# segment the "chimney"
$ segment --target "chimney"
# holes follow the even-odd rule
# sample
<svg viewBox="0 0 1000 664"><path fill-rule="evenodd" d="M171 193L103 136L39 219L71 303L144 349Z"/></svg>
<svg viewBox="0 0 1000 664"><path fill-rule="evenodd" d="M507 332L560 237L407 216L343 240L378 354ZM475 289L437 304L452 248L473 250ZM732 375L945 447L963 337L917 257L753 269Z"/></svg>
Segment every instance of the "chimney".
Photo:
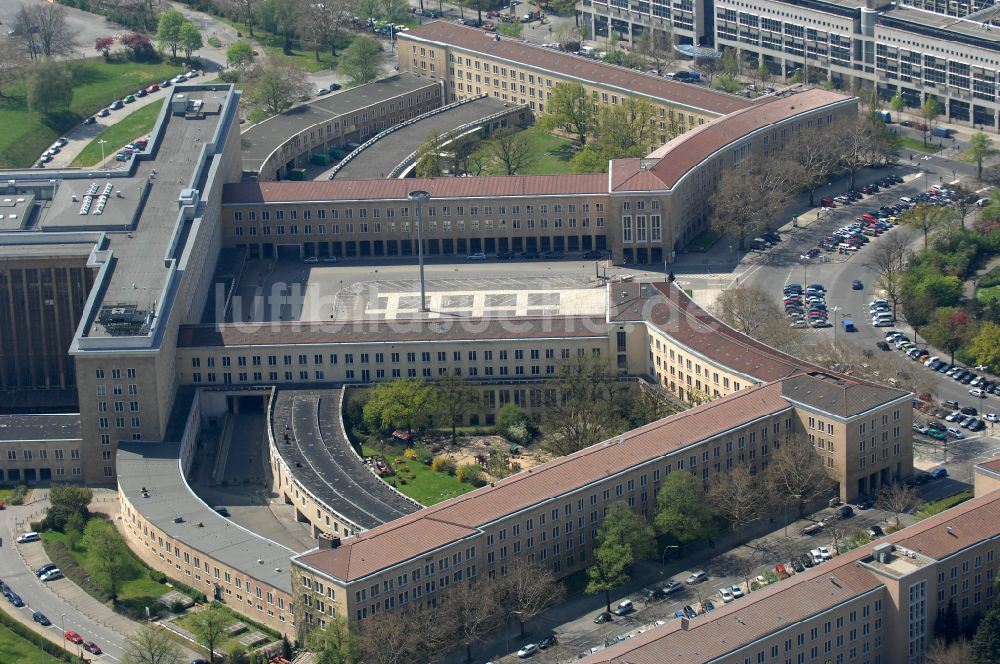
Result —
<svg viewBox="0 0 1000 664"><path fill-rule="evenodd" d="M682 630L686 631L689 630L690 624L691 623L690 619L686 617L682 617L681 620L681 626Z"/></svg>
<svg viewBox="0 0 1000 664"><path fill-rule="evenodd" d="M318 537L318 548L323 549L335 549L339 547L341 543L341 537L326 533L321 533Z"/></svg>

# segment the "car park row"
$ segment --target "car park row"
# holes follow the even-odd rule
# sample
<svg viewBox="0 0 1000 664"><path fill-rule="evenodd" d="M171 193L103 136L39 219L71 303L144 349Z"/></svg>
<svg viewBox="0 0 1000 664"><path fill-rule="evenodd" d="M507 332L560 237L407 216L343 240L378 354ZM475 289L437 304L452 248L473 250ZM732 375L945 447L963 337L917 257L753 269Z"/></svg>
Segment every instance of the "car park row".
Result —
<svg viewBox="0 0 1000 664"><path fill-rule="evenodd" d="M817 283L809 285L804 289L800 284L786 284L782 289L784 310L790 321L790 328L825 328L831 326L828 319L829 315L826 299L826 288L821 284Z"/></svg>

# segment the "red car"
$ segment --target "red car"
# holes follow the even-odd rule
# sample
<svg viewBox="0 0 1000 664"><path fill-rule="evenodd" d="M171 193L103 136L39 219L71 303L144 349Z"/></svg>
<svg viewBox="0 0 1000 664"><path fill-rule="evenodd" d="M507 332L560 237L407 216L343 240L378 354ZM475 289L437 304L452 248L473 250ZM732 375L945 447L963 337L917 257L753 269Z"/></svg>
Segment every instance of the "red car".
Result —
<svg viewBox="0 0 1000 664"><path fill-rule="evenodd" d="M780 579L787 579L790 575L783 564L775 564L775 571L779 578Z"/></svg>
<svg viewBox="0 0 1000 664"><path fill-rule="evenodd" d="M77 633L73 631L66 631L64 634L64 638L75 644L82 644L83 640L81 636Z"/></svg>
<svg viewBox="0 0 1000 664"><path fill-rule="evenodd" d="M83 649L95 655L99 655L103 653L101 649L96 643L92 642L87 642L82 645Z"/></svg>
<svg viewBox="0 0 1000 664"><path fill-rule="evenodd" d="M159 91L160 87L160 85L155 83L146 88L146 93L151 93Z"/></svg>

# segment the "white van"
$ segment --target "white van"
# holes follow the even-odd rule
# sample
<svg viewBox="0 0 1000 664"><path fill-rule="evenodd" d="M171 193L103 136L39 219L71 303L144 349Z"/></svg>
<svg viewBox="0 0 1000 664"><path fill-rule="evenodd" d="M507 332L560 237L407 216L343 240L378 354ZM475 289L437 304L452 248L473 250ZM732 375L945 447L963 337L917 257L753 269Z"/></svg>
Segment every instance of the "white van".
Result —
<svg viewBox="0 0 1000 664"><path fill-rule="evenodd" d="M595 52L594 47L588 46L582 46L579 51L579 55L590 58L594 58Z"/></svg>
<svg viewBox="0 0 1000 664"><path fill-rule="evenodd" d="M635 609L631 600L626 599L622 601L618 604L614 610L615 615L621 616L629 613Z"/></svg>
<svg viewBox="0 0 1000 664"><path fill-rule="evenodd" d="M20 535L16 540L17 543L22 543L35 542L40 540L40 535L36 532L30 532Z"/></svg>

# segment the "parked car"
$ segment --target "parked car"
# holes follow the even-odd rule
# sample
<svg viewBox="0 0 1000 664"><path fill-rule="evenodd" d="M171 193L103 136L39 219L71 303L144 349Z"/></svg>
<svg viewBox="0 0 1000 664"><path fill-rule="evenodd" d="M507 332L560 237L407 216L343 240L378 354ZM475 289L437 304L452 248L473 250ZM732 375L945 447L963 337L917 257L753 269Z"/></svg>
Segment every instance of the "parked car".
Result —
<svg viewBox="0 0 1000 664"><path fill-rule="evenodd" d="M724 587L719 590L720 596L724 603L729 603L734 601L735 597L732 592L729 588Z"/></svg>
<svg viewBox="0 0 1000 664"><path fill-rule="evenodd" d="M83 638L79 634L74 631L65 631L64 634L64 638L72 643L79 645L83 643Z"/></svg>
<svg viewBox="0 0 1000 664"><path fill-rule="evenodd" d="M683 590L683 585L679 582L675 580L670 580L663 588L664 593L668 595L673 594L679 592Z"/></svg>
<svg viewBox="0 0 1000 664"><path fill-rule="evenodd" d="M634 610L634 606L631 600L626 599L622 601L615 607L614 611L615 615L621 616L631 612Z"/></svg>
<svg viewBox="0 0 1000 664"><path fill-rule="evenodd" d="M517 651L517 656L522 659L530 657L538 653L540 649L537 644L527 644Z"/></svg>
<svg viewBox="0 0 1000 664"><path fill-rule="evenodd" d="M708 576L706 572L702 570L697 571L693 572L687 577L686 582L688 584L695 584L700 583L707 580Z"/></svg>
<svg viewBox="0 0 1000 664"><path fill-rule="evenodd" d="M869 528L867 532L870 537L875 538L884 536L884 532L881 527L877 525L874 525Z"/></svg>
<svg viewBox="0 0 1000 664"><path fill-rule="evenodd" d="M63 578L63 575L60 570L58 568L47 571L38 577L43 582L54 581Z"/></svg>
<svg viewBox="0 0 1000 664"><path fill-rule="evenodd" d="M36 532L29 532L21 535L17 537L16 542L19 543L26 543L40 541L40 535Z"/></svg>
<svg viewBox="0 0 1000 664"><path fill-rule="evenodd" d="M731 591L735 599L736 598L741 598L744 594L740 584L731 584Z"/></svg>
<svg viewBox="0 0 1000 664"><path fill-rule="evenodd" d="M90 653L95 655L99 655L103 652L97 644L92 641L88 641L82 645L83 649Z"/></svg>
<svg viewBox="0 0 1000 664"><path fill-rule="evenodd" d="M685 605L683 608L683 613L687 618L692 619L697 618L698 614L691 605Z"/></svg>
<svg viewBox="0 0 1000 664"><path fill-rule="evenodd" d="M52 563L48 563L41 566L35 570L36 577L40 577L44 574L52 570L59 569L56 565Z"/></svg>
<svg viewBox="0 0 1000 664"><path fill-rule="evenodd" d="M38 623L43 626L50 626L51 622L43 613L39 611L35 611L32 615L33 621Z"/></svg>
<svg viewBox="0 0 1000 664"><path fill-rule="evenodd" d="M846 519L850 518L854 516L854 511L849 505L845 505L838 508L836 512L837 519Z"/></svg>
<svg viewBox="0 0 1000 664"><path fill-rule="evenodd" d="M607 612L603 612L595 617L593 621L596 624L602 624L613 621L613 617L611 613Z"/></svg>
<svg viewBox="0 0 1000 664"><path fill-rule="evenodd" d="M824 546L820 546L817 550L818 550L821 556L823 561L831 560L833 556L832 555L828 547Z"/></svg>
<svg viewBox="0 0 1000 664"><path fill-rule="evenodd" d="M946 469L942 467L939 467L932 470L928 473L931 479L940 479L945 478L949 475Z"/></svg>
<svg viewBox="0 0 1000 664"><path fill-rule="evenodd" d="M466 259L470 261L483 261L487 260L487 255L483 252L474 252L467 255Z"/></svg>
<svg viewBox="0 0 1000 664"><path fill-rule="evenodd" d="M557 637L554 635L549 635L540 640L538 644L539 649L544 650L557 644Z"/></svg>

